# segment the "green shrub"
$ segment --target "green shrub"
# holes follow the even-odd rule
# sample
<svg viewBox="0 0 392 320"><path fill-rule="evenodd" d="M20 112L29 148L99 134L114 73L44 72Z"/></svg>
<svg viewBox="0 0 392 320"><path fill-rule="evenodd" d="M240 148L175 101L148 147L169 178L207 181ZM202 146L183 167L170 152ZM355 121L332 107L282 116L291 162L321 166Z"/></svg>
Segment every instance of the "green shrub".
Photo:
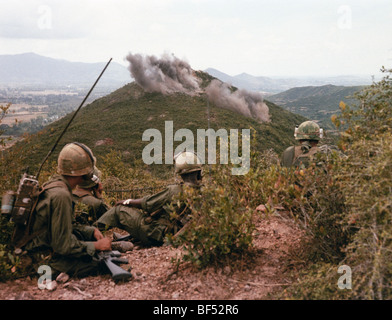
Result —
<svg viewBox="0 0 392 320"><path fill-rule="evenodd" d="M168 241L176 247L183 247L185 254L180 258L184 261L188 261L199 268L203 268L212 264L223 264L241 257L245 254L250 253L253 239L252 234L255 227L253 221L253 209L246 206L246 201L242 193L237 193L233 186L233 182L230 170L228 166L217 166L211 172L210 176L205 179L206 180L201 193L197 192L187 192L177 200L185 202L191 214L191 219L189 223L177 237L168 236Z"/></svg>
<svg viewBox="0 0 392 320"><path fill-rule="evenodd" d="M391 299L392 295L391 285L392 277L391 270L392 262L392 199L391 195L392 185L392 82L390 76L392 70L382 70L387 74L383 80L366 88L357 95L360 105L351 107L341 103L342 116L332 118L333 122L341 129L340 147L345 151L345 157L338 158L332 165L330 173L332 181L343 202L341 213L333 216L327 224L331 225L335 224L348 235L347 242L335 243L342 254L340 261L332 260L333 270L344 264L350 267L352 271L352 290L344 292L333 290L326 280L326 273L320 274L310 267L306 268L307 276L302 278L296 286L297 291L293 291L294 287L288 291L296 293L296 297L309 298L321 297L332 298L331 292L353 299ZM320 205L320 209L335 208L335 203L329 204L325 201L320 201L324 196L320 193L313 193L315 204ZM326 197L330 199L332 190L328 187L324 192L330 194ZM330 236L331 232L327 232L325 236ZM335 248L325 248L329 251ZM321 265L321 269L327 266Z"/></svg>

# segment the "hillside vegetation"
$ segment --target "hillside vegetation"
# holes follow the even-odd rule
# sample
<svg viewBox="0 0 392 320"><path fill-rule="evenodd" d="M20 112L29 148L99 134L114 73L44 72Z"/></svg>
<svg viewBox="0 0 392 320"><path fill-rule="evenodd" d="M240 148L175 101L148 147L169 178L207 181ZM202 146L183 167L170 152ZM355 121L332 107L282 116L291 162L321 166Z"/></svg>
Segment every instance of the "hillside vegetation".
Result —
<svg viewBox="0 0 392 320"><path fill-rule="evenodd" d="M194 266L188 272L200 279L206 269L217 277L222 277L222 270L247 270L243 275L245 284L258 269L259 264L252 263L260 258L269 259L265 252L255 245L256 239L260 240L260 226L272 217L281 223L294 224L302 231L295 234L301 244L290 249L290 260L280 262L281 266L270 270L274 275L281 274L283 269L292 271L290 281L278 286L272 298L277 299L391 299L392 205L392 78L392 70L384 70L384 79L362 90L356 97L356 103L352 105L340 103L340 116L332 116L332 121L340 133L339 152L318 154L314 162L309 168L302 170L283 168L278 163L281 132L274 122L284 112L270 103L272 123L261 125L252 138L252 146L261 146L251 151L251 168L246 175L234 176L230 174L231 165L217 165L204 172L204 188L202 196L191 194L184 199L192 213L192 221L177 239L169 235L167 241L180 250L172 262L175 273L180 275L181 266ZM156 116L166 113L173 116L185 109L185 101L194 101L197 110L187 122L197 122L205 105L203 98L178 95L162 97L156 94L144 94L137 86L129 85L85 108L82 114L85 121L94 117L91 109L96 111L95 121L99 123L98 109L103 115L112 108L117 107L124 112L122 121L137 111L138 102L143 101L143 107ZM111 151L99 157L100 167L103 171L104 183L114 177L125 184L158 185L165 181L148 172L147 168L136 161L130 166L126 160L124 151ZM10 254L5 245L8 233L4 232L1 239L0 256L0 279L12 278L20 272L18 260ZM211 108L215 125L220 125L219 120L228 117L229 125L242 124L245 120L238 115L231 119L226 111ZM75 123L67 139L85 138L82 142L88 143L87 137L70 135L83 129L83 122ZM118 132L124 132L124 141L130 136L125 123ZM276 241L274 234L266 233L263 240ZM154 111L153 106L162 106L168 104L168 110ZM54 171L54 163L44 172L44 178ZM268 141L276 141L275 151L267 148ZM34 147L44 142L35 141L28 150L38 152ZM2 230L9 228L9 222L2 218ZM137 129L137 122L149 121L143 117L132 122ZM103 140L109 132L100 137L98 127L94 133ZM170 276L161 283L170 287ZM280 125L291 125L288 121L281 119ZM93 151L99 154L101 146L95 146ZM287 129L287 138L289 142L292 131ZM170 111L169 102L178 107ZM7 184L7 179L2 176L2 183ZM101 131L108 124L102 123ZM176 123L175 128L184 122ZM185 121L181 117L176 121ZM53 136L56 128L52 127ZM200 285L200 290L207 288Z"/></svg>
<svg viewBox="0 0 392 320"><path fill-rule="evenodd" d="M320 125L328 129L334 129L334 126L330 120L330 117L334 114L340 113L339 104L342 100L347 104L351 104L355 103L354 94L364 88L364 86L345 86L325 85L323 86L309 86L293 88L275 95L269 97L269 100L279 105L292 112L303 116L309 119L320 121Z"/></svg>
<svg viewBox="0 0 392 320"><path fill-rule="evenodd" d="M165 126L165 121L173 121L174 132L182 128L191 129L196 140L196 129L208 129L208 125L215 130L222 129L252 129L253 133L257 135L257 142L251 145L253 150L266 150L271 148L279 153L294 142L293 133L294 127L306 119L298 115L295 115L267 101L272 122L266 123L261 123L228 110L218 108L211 104L208 109L206 97L202 94L193 96L179 93L168 95L157 93L148 93L144 91L135 83L131 83L82 108L65 134L50 159L57 160L57 155L63 145L73 141L79 141L89 146L97 157L103 156L112 150L120 152L125 162L129 163L140 162L143 149L150 142L142 141L142 135L145 130L152 128L160 131L164 142ZM49 125L38 134L23 142L19 146L28 157L24 163L32 170L36 169L61 132L73 114L69 115L54 123ZM211 81L211 77L200 71L199 75L205 83ZM161 171L166 166L158 165L157 169ZM174 147L180 143L175 141Z"/></svg>

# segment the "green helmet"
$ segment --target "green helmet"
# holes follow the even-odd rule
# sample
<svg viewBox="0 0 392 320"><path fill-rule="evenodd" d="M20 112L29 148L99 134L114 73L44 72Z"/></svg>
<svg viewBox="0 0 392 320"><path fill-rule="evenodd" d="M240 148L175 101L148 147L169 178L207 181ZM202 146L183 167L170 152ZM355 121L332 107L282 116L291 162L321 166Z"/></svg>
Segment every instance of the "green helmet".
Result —
<svg viewBox="0 0 392 320"><path fill-rule="evenodd" d="M58 157L58 166L57 170L59 174L64 175L71 176L75 176L92 175L96 160L91 151L86 145L76 142L70 143L63 147Z"/></svg>
<svg viewBox="0 0 392 320"><path fill-rule="evenodd" d="M84 189L88 189L96 186L100 181L101 176L101 172L98 168L94 166L94 169L93 174L91 179L84 180L81 184L80 184L77 186Z"/></svg>
<svg viewBox="0 0 392 320"><path fill-rule="evenodd" d="M195 153L191 152L183 152L178 154L174 157L175 165L175 173L179 174L180 175L185 174L196 171L201 171L202 169L202 164L199 158Z"/></svg>
<svg viewBox="0 0 392 320"><path fill-rule="evenodd" d="M323 129L320 129L319 125L313 121L305 121L298 126L300 127L296 127L294 135L296 140L315 140L319 141L323 136Z"/></svg>

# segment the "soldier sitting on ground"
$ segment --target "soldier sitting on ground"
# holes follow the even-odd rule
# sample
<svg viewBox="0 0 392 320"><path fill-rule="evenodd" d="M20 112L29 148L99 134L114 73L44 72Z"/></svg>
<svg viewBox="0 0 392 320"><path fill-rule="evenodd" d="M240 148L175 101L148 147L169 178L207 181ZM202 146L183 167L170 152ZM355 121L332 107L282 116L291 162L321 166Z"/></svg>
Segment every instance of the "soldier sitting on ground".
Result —
<svg viewBox="0 0 392 320"><path fill-rule="evenodd" d="M106 273L104 266L94 259L96 251L102 251L111 250L111 240L104 237L96 227L74 224L74 215L71 190L79 184L91 180L96 160L88 146L74 142L66 145L61 151L58 158L58 174L43 186L46 190L41 195L36 207L36 214L33 229L33 234L37 234L26 245L24 249L34 257L37 252L39 257L46 256L51 257L45 263L51 267L53 275L63 273L80 277L101 272Z"/></svg>
<svg viewBox="0 0 392 320"><path fill-rule="evenodd" d="M102 227L116 227L127 231L131 237L136 241L140 241L144 246L159 246L163 244L166 234L170 233L174 234L180 230L188 220L186 207L181 203L180 207L175 206L176 216L174 219L173 217L171 204L174 197L185 191L186 187L200 189L202 177L202 169L201 162L197 155L191 152L184 152L175 157L175 172L181 176L182 182L178 184L170 185L164 190L156 194L138 199L128 199L115 206L98 219L97 226Z"/></svg>
<svg viewBox="0 0 392 320"><path fill-rule="evenodd" d="M101 217L109 208L104 202L102 198L102 184L100 179L101 177L101 173L95 166L92 179L88 181L84 181L76 187L73 191L73 199L75 203L80 203L85 204L88 208L88 218L89 224L91 224Z"/></svg>

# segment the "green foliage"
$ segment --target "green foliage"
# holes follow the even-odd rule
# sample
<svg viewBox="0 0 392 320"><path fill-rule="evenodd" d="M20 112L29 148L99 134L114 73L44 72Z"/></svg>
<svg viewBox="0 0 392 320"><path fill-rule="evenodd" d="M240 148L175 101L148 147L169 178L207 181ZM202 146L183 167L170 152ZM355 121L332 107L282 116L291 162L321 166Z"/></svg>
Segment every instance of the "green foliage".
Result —
<svg viewBox="0 0 392 320"><path fill-rule="evenodd" d="M13 255L9 253L9 251L5 245L0 244L0 281L5 281L11 278L15 275L16 265L17 265L17 261Z"/></svg>
<svg viewBox="0 0 392 320"><path fill-rule="evenodd" d="M281 106L290 111L310 119L318 120L320 125L325 129L335 129L334 125L331 123L330 116L335 113L339 112L339 105L340 101L344 101L349 104L357 102L356 101L353 95L364 88L363 86L343 86L325 85L323 86L317 86L297 87L269 97L271 101Z"/></svg>
<svg viewBox="0 0 392 320"><path fill-rule="evenodd" d="M12 104L8 104L4 106L2 105L0 105L0 146L4 146L5 145L5 141L10 139L9 137L7 138L1 136L4 134L5 130L3 129L3 125L1 125L2 119L9 113L9 109L11 105Z"/></svg>
<svg viewBox="0 0 392 320"><path fill-rule="evenodd" d="M344 206L341 215L336 216L336 221L349 236L346 243L338 244L343 255L341 262L333 261L335 270L339 265L346 264L353 270L352 291L343 293L339 291L335 297L343 295L353 299L391 299L392 295L391 285L392 277L391 271L392 233L391 225L392 215L392 169L392 81L390 77L392 70L383 70L387 75L381 81L366 88L357 95L359 106L350 107L341 102L340 108L342 112L341 116L331 118L335 125L341 129L340 147L345 151L345 156L337 159L332 165L332 178L344 202ZM321 275L313 269L308 268L307 275L299 283L299 297L305 298L330 297L331 287L326 281L325 274ZM311 291L308 286L310 277L315 284L318 290ZM317 202L320 197L315 194Z"/></svg>
<svg viewBox="0 0 392 320"><path fill-rule="evenodd" d="M314 263L305 269L299 272L296 278L299 279L277 296L281 299L300 300L346 300L352 298L352 290L340 289L338 283L339 278L342 274L338 274L338 268L335 264L327 263ZM354 277L353 281L355 281Z"/></svg>
<svg viewBox="0 0 392 320"><path fill-rule="evenodd" d="M200 268L213 264L223 264L241 257L251 251L253 238L252 234L254 230L253 217L253 210L246 205L247 202L242 193L237 193L234 186L236 183L232 178L229 166L215 166L210 175L202 188L201 194L192 192L189 190L178 200L186 203L191 213L191 220L188 225L184 227L185 231L174 237L169 235L168 239L170 243L177 247L181 246L185 252L181 259L187 261Z"/></svg>
<svg viewBox="0 0 392 320"><path fill-rule="evenodd" d="M350 265L357 277L357 281L353 283L353 293L355 298L366 299L391 299L392 293L390 284L392 280L391 268L392 236L392 199L391 195L392 181L392 81L390 77L392 70L382 69L386 75L383 80L367 88L357 96L361 103L358 108L345 108L342 118L336 119L341 123L346 121L347 127L342 136L342 147L346 149L347 158L343 161L339 177L342 181L343 186L342 190L345 195L348 209L344 221L347 227L354 227L357 231L351 243L347 246L345 264Z"/></svg>
<svg viewBox="0 0 392 320"><path fill-rule="evenodd" d="M19 271L19 261L18 257L11 254L9 245L13 228L13 223L9 221L9 217L4 215L0 215L0 231L1 229L0 238L0 282L5 280L12 279L20 275Z"/></svg>
<svg viewBox="0 0 392 320"><path fill-rule="evenodd" d="M208 129L207 98L202 94L194 96L179 94L164 95L157 93L146 93L135 83L131 83L102 98L98 99L81 109L62 139L60 144L51 156L54 160L64 144L75 141L83 142L90 147L96 156L104 156L113 149L121 153L123 161L129 164L137 164L141 159L142 151L149 141L142 141L143 131L153 128L161 131L163 142L165 137L165 121L173 121L174 132L182 128L190 129L196 138L198 129ZM228 110L219 108L211 104L209 112L210 126L213 130L224 129L246 129L254 127L259 138L252 148L256 150L264 150L272 148L277 152L281 152L285 146L294 142L293 131L295 126L306 119L291 113L267 101L272 121L268 123L258 123L255 119L248 118ZM37 167L48 152L48 147L52 146L54 142L73 114L69 114L63 118L47 126L29 142L21 142L24 152L29 154L28 165L33 169ZM163 178L171 171L171 165L151 165L149 169L152 173ZM202 72L198 72L205 86L211 81L210 77ZM174 141L174 148L179 145L183 141ZM99 141L108 141L108 143L96 143Z"/></svg>

